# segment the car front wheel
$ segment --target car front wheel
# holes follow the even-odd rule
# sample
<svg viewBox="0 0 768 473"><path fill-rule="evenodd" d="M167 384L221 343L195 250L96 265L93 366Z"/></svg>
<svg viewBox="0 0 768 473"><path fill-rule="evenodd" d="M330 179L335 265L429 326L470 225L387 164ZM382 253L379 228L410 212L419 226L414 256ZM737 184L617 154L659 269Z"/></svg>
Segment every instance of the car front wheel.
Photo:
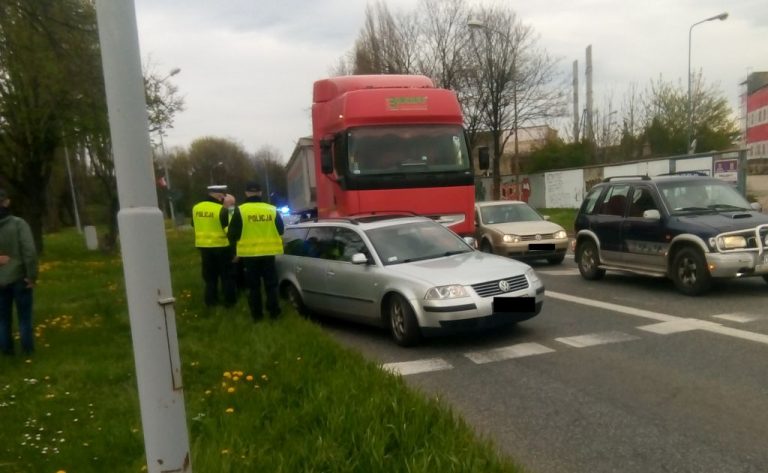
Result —
<svg viewBox="0 0 768 473"><path fill-rule="evenodd" d="M398 345L405 346L412 346L418 343L421 338L421 333L413 310L407 300L399 294L395 294L389 297L387 308L387 319L391 334L394 340Z"/></svg>
<svg viewBox="0 0 768 473"><path fill-rule="evenodd" d="M482 252L489 253L493 253L493 248L491 244L488 240L483 240L480 245L480 249Z"/></svg>
<svg viewBox="0 0 768 473"><path fill-rule="evenodd" d="M589 280L598 280L604 277L605 273L604 269L599 268L600 262L596 245L590 239L580 244L577 249L578 269L583 278Z"/></svg>
<svg viewBox="0 0 768 473"><path fill-rule="evenodd" d="M292 283L288 283L284 289L284 293L285 297L298 314L307 317L309 316L309 312L305 305L304 306L303 300L299 291Z"/></svg>
<svg viewBox="0 0 768 473"><path fill-rule="evenodd" d="M671 271L671 277L679 291L687 295L694 296L702 294L708 291L712 285L712 278L709 272L704 255L697 249L690 247L686 247L679 250L674 256Z"/></svg>

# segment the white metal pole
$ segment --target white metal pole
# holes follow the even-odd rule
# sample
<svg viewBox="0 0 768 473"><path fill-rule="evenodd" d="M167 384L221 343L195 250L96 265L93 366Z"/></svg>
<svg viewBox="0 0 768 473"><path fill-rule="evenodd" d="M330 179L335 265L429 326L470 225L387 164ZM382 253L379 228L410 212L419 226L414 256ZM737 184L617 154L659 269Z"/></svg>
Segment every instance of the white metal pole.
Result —
<svg viewBox="0 0 768 473"><path fill-rule="evenodd" d="M166 239L162 212L158 208L144 95L135 11L133 0L97 0L96 4L107 100L120 208L118 219L128 306L132 337L148 473L191 472L191 467L177 336Z"/></svg>
<svg viewBox="0 0 768 473"><path fill-rule="evenodd" d="M161 127L160 132L160 141L162 157L162 161L166 186L167 197L169 208L169 212L171 220L171 224L175 227L175 215L173 201L171 194L171 187L170 178L167 166L167 157L164 145L163 136Z"/></svg>
<svg viewBox="0 0 768 473"><path fill-rule="evenodd" d="M66 165L68 176L74 214L75 222L78 233L82 233L81 221L80 220L75 190L71 168L68 149L65 144L64 149Z"/></svg>

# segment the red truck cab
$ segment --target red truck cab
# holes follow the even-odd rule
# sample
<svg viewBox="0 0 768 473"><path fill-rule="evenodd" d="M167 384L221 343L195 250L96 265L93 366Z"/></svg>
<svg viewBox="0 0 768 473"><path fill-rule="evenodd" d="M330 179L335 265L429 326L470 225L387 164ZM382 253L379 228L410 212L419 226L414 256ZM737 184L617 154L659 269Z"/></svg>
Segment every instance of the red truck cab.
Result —
<svg viewBox="0 0 768 473"><path fill-rule="evenodd" d="M362 75L330 78L314 82L312 110L314 159L317 172L316 192L318 218L377 212L409 212L430 217L446 225L460 235L471 236L474 231L474 175L463 128L461 109L454 92L435 87L428 77L415 75Z"/></svg>

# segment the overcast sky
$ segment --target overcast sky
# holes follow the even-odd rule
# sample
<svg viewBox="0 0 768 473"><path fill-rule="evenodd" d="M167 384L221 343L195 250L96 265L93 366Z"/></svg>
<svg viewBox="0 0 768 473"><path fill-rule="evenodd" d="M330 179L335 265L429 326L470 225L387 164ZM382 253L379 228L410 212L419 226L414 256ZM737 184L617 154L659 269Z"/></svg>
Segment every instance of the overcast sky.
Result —
<svg viewBox="0 0 768 473"><path fill-rule="evenodd" d="M277 149L286 163L298 138L311 134L310 108L313 81L327 76L342 56L350 50L362 26L367 0L355 0L135 0L142 58L149 59L159 74L177 67L182 71L172 79L186 100L186 110L179 114L165 141L166 146L188 146L194 139L205 136L225 137L239 142L250 153L267 144ZM592 45L595 105L605 105L611 96L615 108L621 103L627 85L633 82L642 88L658 76L685 84L688 62L688 34L691 24L726 11L729 19L700 24L693 29L692 68L703 72L706 81L717 85L736 109L740 87L749 72L768 70L768 10L764 0L649 0L632 2L612 0L500 0L496 3L509 6L540 35L540 44L560 60L560 69L570 74L573 60L579 60L580 103L584 105L584 69L585 47ZM392 12L414 10L419 0L385 0Z"/></svg>

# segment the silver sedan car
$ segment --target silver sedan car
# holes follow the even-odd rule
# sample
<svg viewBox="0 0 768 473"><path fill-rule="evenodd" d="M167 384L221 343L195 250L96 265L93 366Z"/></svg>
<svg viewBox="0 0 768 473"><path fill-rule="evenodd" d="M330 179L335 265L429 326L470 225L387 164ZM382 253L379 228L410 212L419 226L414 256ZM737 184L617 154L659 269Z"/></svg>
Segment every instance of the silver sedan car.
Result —
<svg viewBox="0 0 768 473"><path fill-rule="evenodd" d="M287 226L284 234L285 254L277 257L277 269L281 292L300 313L314 312L387 327L396 343L405 346L417 344L423 336L510 324L531 318L541 311L544 295L543 284L531 267L518 261L477 251L452 231L428 218L398 215L373 215L351 218L322 220Z"/></svg>

